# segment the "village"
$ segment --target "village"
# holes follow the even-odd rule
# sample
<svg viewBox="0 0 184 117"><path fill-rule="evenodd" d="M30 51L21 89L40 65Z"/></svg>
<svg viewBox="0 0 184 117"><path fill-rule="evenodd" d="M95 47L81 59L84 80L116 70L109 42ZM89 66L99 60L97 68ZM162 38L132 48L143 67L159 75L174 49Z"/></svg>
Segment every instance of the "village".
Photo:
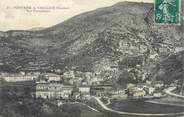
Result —
<svg viewBox="0 0 184 117"><path fill-rule="evenodd" d="M8 86L7 90L9 91L13 90L16 94L19 94L30 93L31 97L39 99L54 100L52 99L59 100L63 100L67 101L72 100L89 100L91 96L101 97L109 99L135 99L152 98L156 98L163 97L164 95L163 91L166 87L162 81L154 81L156 82L146 81L145 83L141 83L133 84L131 83L127 84L125 88L120 87L116 87L110 82L106 81L106 79L102 79L97 77L99 76L89 72L86 73L70 71L66 71L68 72L63 73L63 75L59 75L51 73L37 73L39 72L32 73L28 73L22 72L15 74L9 75L11 74L2 73L1 76L2 85L1 89L4 85Z"/></svg>
<svg viewBox="0 0 184 117"><path fill-rule="evenodd" d="M33 64L33 70L27 71L23 69L17 73L8 73L0 72L1 90L5 92L10 92L9 94L13 96L15 95L21 98L27 96L35 99L54 100L59 100L63 102L80 101L89 101L92 97L96 97L105 99L109 102L112 100L142 99L148 99L161 98L166 96L165 90L171 86L180 87L178 82L167 84L162 80L156 79L154 75L151 71L152 69L158 67L154 64L159 64L160 60L161 60L159 54L164 53L167 55L167 53L174 53L174 48L168 43L161 43L157 44L156 43L154 47L150 47L149 41L152 39L146 40L147 37L143 36L148 32L139 32L138 37L131 34L129 30L124 31L124 30L117 28L108 28L103 32L97 35L102 39L108 44L114 46L109 46L111 49L121 53L122 55L116 62L112 62L107 58L103 58L99 61L95 63L93 67L94 71L87 72L76 70L76 66L65 66L65 72L58 68L59 69L54 68L49 71L51 72L41 71L37 70L37 64L35 69ZM44 62L39 61L45 66Z"/></svg>

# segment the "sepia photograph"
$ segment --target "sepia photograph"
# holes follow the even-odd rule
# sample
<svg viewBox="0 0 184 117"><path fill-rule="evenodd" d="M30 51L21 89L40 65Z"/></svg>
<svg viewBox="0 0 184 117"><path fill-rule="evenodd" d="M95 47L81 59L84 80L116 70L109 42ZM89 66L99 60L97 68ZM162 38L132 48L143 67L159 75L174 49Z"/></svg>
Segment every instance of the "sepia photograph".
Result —
<svg viewBox="0 0 184 117"><path fill-rule="evenodd" d="M0 0L0 117L184 117L184 12L184 0L84 0Z"/></svg>

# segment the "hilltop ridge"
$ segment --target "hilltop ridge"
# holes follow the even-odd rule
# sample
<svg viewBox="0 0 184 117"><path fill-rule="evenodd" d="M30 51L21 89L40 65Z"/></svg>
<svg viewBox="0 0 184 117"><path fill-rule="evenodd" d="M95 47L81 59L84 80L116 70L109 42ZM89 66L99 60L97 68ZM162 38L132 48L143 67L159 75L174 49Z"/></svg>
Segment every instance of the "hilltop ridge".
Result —
<svg viewBox="0 0 184 117"><path fill-rule="evenodd" d="M158 54L161 60L169 54L173 52L174 47L182 47L183 45L184 30L183 21L181 26L158 26L153 24L153 11L149 12L153 7L153 3L143 3L121 2L112 6L98 9L78 15L54 26L36 31L9 31L0 33L0 53L1 71L11 71L13 72L22 70L29 71L49 71L55 69L61 69L63 72L67 69L72 69L82 71L94 71L98 68L102 68L104 64L102 64L105 60L108 64L107 68L113 66L123 66L119 64L123 62L127 58L132 58L133 55L138 56L144 55L145 56L140 58L149 58L150 55Z"/></svg>

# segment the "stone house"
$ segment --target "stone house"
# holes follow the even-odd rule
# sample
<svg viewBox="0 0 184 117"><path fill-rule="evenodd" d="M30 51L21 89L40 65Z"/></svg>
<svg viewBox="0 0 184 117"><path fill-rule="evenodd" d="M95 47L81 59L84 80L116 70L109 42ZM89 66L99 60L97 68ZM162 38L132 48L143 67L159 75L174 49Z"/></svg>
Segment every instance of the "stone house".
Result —
<svg viewBox="0 0 184 117"><path fill-rule="evenodd" d="M69 99L73 90L73 86L66 86L59 83L37 83L36 88L36 98L52 99Z"/></svg>

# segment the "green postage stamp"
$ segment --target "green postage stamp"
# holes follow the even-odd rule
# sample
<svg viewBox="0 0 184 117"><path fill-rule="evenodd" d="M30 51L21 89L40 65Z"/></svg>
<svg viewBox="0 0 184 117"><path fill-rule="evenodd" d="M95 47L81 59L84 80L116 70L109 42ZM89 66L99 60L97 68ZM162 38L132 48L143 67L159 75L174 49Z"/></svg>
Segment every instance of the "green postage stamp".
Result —
<svg viewBox="0 0 184 117"><path fill-rule="evenodd" d="M156 24L170 24L168 25L172 24L171 25L173 24L178 25L180 24L180 20L181 4L181 0L155 0L155 6L154 4L155 12L155 17L154 19Z"/></svg>

